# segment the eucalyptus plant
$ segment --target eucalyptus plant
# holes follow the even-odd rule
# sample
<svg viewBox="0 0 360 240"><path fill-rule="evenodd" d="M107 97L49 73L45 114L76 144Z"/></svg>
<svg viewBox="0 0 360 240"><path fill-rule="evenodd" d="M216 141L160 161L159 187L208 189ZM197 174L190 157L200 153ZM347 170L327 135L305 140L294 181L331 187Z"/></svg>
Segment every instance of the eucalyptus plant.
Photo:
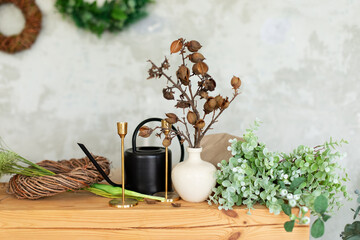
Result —
<svg viewBox="0 0 360 240"><path fill-rule="evenodd" d="M235 205L246 205L250 212L255 204L266 205L271 213L278 214L283 211L290 219L284 225L286 231L292 231L295 224L309 224L311 219L307 216L308 210L317 217L312 226L311 233L313 237L321 237L324 232L324 224L330 217L329 213L341 206L339 192L344 197L349 199L344 182L348 181L348 175L336 161L345 156L339 152L334 150L347 141L342 140L338 142L331 140L313 148L301 145L289 154L269 151L265 144L259 141L255 133L259 126L257 121L253 127L246 130L242 140L233 139L229 141L232 145L227 148L233 155L228 162L224 160L218 164L219 169L216 173L218 186L213 189L213 193L209 198L209 204L216 203L220 209L230 210Z"/></svg>
<svg viewBox="0 0 360 240"><path fill-rule="evenodd" d="M351 224L347 224L344 229L340 236L341 236L343 240L360 240L360 221L355 221ZM360 192L359 190L355 190L355 194L357 195L357 201L358 205L356 209L351 209L354 213L353 219L355 220L359 215L360 217L359 211L360 213Z"/></svg>

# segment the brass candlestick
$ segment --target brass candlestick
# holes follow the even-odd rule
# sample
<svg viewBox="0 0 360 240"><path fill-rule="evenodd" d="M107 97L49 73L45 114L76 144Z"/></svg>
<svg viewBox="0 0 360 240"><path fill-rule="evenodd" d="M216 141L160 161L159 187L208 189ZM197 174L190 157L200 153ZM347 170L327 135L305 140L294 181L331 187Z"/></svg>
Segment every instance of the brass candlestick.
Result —
<svg viewBox="0 0 360 240"><path fill-rule="evenodd" d="M136 206L138 203L138 201L134 199L130 198L125 198L125 175L124 168L125 170L124 159L124 139L127 133L127 122L117 122L117 125L118 133L121 139L121 160L122 180L122 199L114 199L109 202L109 205L113 207L122 208L130 208Z"/></svg>
<svg viewBox="0 0 360 240"><path fill-rule="evenodd" d="M159 192L154 194L154 196L158 196L163 197L165 198L165 202L173 202L180 199L179 195L175 192L168 192L168 146L165 146L165 192ZM163 133L164 131L165 137L165 139L169 135L172 125L167 122L166 120L162 120L161 122Z"/></svg>

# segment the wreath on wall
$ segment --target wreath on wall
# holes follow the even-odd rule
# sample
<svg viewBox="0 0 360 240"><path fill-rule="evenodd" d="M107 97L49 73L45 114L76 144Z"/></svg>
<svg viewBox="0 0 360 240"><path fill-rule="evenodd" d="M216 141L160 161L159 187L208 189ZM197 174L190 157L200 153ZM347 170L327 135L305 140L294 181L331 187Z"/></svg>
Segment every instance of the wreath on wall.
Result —
<svg viewBox="0 0 360 240"><path fill-rule="evenodd" d="M102 6L98 6L96 0L90 3L83 0L57 0L55 5L59 12L66 16L70 16L77 26L84 29L101 36L104 31L116 32L120 31L125 27L139 19L146 16L145 7L147 3L152 2L152 0L106 0Z"/></svg>
<svg viewBox="0 0 360 240"><path fill-rule="evenodd" d="M36 5L35 0L0 0L0 4L11 3L20 9L24 16L25 20L25 26L21 33L14 35L10 36L6 36L0 33L0 50L10 53L14 53L31 47L35 41L41 29L42 14L38 6Z"/></svg>

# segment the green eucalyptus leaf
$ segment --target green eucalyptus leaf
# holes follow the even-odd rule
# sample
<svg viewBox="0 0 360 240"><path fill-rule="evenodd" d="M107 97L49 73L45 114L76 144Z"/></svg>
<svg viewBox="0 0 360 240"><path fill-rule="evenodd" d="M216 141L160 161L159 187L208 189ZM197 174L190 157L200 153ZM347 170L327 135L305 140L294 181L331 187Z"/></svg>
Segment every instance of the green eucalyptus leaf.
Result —
<svg viewBox="0 0 360 240"><path fill-rule="evenodd" d="M292 182L290 186L290 191L295 191L302 183L306 181L306 178L302 177L297 177L299 178L295 178Z"/></svg>
<svg viewBox="0 0 360 240"><path fill-rule="evenodd" d="M311 170L314 171L318 170L318 165L315 163L311 165Z"/></svg>
<svg viewBox="0 0 360 240"><path fill-rule="evenodd" d="M299 185L299 189L305 188L307 184L308 183L304 182Z"/></svg>
<svg viewBox="0 0 360 240"><path fill-rule="evenodd" d="M286 215L290 216L291 214L291 206L287 204L283 204L281 205L282 209Z"/></svg>
<svg viewBox="0 0 360 240"><path fill-rule="evenodd" d="M360 236L360 221L356 221L351 224L346 224L346 225L343 232L341 233L342 239L344 239L348 240L354 238L352 237ZM354 239L356 239L355 237Z"/></svg>
<svg viewBox="0 0 360 240"><path fill-rule="evenodd" d="M300 186L299 189L298 189L294 191L294 195L300 195L302 193L300 189Z"/></svg>
<svg viewBox="0 0 360 240"><path fill-rule="evenodd" d="M357 219L356 218L358 215L360 210L360 206L359 205L355 211L355 213L353 219Z"/></svg>
<svg viewBox="0 0 360 240"><path fill-rule="evenodd" d="M228 180L226 180L222 182L222 185L225 187L230 187L231 185L230 181Z"/></svg>
<svg viewBox="0 0 360 240"><path fill-rule="evenodd" d="M328 206L328 201L327 197L323 196L325 195L321 195L317 197L314 202L314 209L317 213L324 214Z"/></svg>
<svg viewBox="0 0 360 240"><path fill-rule="evenodd" d="M315 238L319 238L319 237L323 236L325 229L324 222L319 218L315 220L315 221L311 227L311 236Z"/></svg>
<svg viewBox="0 0 360 240"><path fill-rule="evenodd" d="M284 227L287 232L292 232L295 224L295 220L290 220L292 221L288 221L284 223Z"/></svg>
<svg viewBox="0 0 360 240"><path fill-rule="evenodd" d="M325 222L331 218L331 216L326 214L323 214L322 217L323 221Z"/></svg>
<svg viewBox="0 0 360 240"><path fill-rule="evenodd" d="M360 234L358 235L352 236L348 238L345 239L347 240L360 240Z"/></svg>

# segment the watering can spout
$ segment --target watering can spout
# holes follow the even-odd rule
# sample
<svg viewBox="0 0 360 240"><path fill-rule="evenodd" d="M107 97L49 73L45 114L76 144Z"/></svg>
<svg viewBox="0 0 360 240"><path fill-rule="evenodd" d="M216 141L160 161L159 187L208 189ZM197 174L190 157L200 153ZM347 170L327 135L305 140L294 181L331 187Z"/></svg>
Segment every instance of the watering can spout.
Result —
<svg viewBox="0 0 360 240"><path fill-rule="evenodd" d="M85 146L85 145L81 143L77 143L81 149L82 149L85 154L93 164L98 171L109 184L113 186L122 187L122 185L121 184L117 184L112 181L106 174L100 166L93 157L92 155Z"/></svg>

